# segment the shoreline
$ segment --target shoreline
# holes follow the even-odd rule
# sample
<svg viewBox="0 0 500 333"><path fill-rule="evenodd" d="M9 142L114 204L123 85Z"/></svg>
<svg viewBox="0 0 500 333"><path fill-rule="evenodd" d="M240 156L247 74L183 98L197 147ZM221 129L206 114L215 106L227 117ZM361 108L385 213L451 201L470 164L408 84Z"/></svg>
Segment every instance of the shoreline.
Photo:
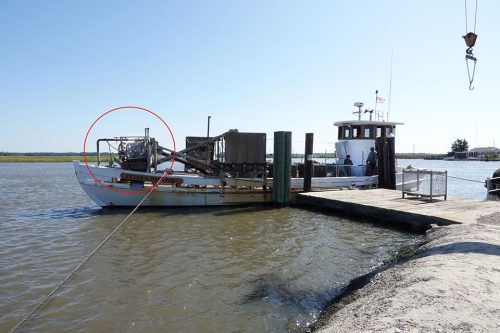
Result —
<svg viewBox="0 0 500 333"><path fill-rule="evenodd" d="M410 249L410 255L354 280L348 285L342 295L333 300L322 312L318 320L312 328L312 332L418 332L425 331L446 332L495 331L500 325L500 294L497 290L500 283L500 219L500 212L477 218L476 224L439 227L431 229L423 241L416 245L414 254Z"/></svg>
<svg viewBox="0 0 500 333"><path fill-rule="evenodd" d="M71 162L74 160L83 160L83 153L72 152L66 153L39 152L27 153L10 153L0 152L0 163L44 163ZM429 154L420 154L396 153L396 158L399 159L422 160L444 160L441 158L429 158ZM314 153L312 158L319 159L327 158L331 159L336 158L334 154ZM460 159L454 160L458 162L465 161L498 162L500 158L495 159L485 160ZM87 154L87 160L90 162L96 162L97 160L95 151ZM292 154L292 158L303 158L303 154ZM272 154L267 154L265 158L272 158Z"/></svg>
<svg viewBox="0 0 500 333"><path fill-rule="evenodd" d="M29 155L11 155L7 156L0 156L0 163L52 163L71 162L74 160L78 160L83 161L83 155L35 155L37 156ZM88 154L86 158L88 162L97 162L97 156L88 156ZM107 160L102 160L105 162Z"/></svg>

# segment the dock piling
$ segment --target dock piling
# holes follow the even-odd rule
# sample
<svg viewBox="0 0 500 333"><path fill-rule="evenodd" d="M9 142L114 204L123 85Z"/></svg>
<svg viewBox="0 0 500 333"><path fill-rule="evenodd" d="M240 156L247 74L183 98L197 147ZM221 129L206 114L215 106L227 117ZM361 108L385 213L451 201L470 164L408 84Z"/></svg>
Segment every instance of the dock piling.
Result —
<svg viewBox="0 0 500 333"><path fill-rule="evenodd" d="M273 202L280 205L288 204L290 200L291 176L291 132L279 131L274 133L274 143L273 166Z"/></svg>
<svg viewBox="0 0 500 333"><path fill-rule="evenodd" d="M376 139L376 147L378 158L378 187L381 188L396 190L396 183L395 174L396 170L395 161L395 138L381 137Z"/></svg>
<svg viewBox="0 0 500 333"><path fill-rule="evenodd" d="M306 133L305 148L304 174L304 183L303 188L304 192L310 192L311 190L311 186L313 170L313 133Z"/></svg>
<svg viewBox="0 0 500 333"><path fill-rule="evenodd" d="M285 143L284 168L283 199L284 203L288 204L290 202L291 192L291 160L292 148L291 150L292 144L292 133L288 131L285 134Z"/></svg>

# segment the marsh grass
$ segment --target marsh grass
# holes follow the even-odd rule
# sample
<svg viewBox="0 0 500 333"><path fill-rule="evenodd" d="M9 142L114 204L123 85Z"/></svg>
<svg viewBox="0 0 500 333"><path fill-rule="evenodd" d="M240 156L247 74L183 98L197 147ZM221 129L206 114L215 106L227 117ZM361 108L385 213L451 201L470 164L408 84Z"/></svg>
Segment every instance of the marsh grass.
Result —
<svg viewBox="0 0 500 333"><path fill-rule="evenodd" d="M31 156L23 155L11 155L7 156L0 156L0 163L27 163L50 162L54 163L59 162L71 162L75 160L83 161L83 156L79 155L58 155L54 156L44 155ZM97 157L95 156L87 156L87 162L97 162ZM101 162L107 162L109 159L101 157Z"/></svg>

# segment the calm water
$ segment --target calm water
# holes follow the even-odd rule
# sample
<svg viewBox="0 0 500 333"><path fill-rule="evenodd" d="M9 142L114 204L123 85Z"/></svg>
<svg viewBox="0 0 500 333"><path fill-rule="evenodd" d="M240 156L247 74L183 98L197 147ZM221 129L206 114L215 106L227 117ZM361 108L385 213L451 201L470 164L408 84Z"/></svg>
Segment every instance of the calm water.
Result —
<svg viewBox="0 0 500 333"><path fill-rule="evenodd" d="M397 166L405 167L410 165L414 167L427 169L437 171L448 171L448 195L458 197L482 201L487 199L486 189L484 186L484 182L487 177L492 177L493 172L500 167L500 161L491 162L477 161L454 161L434 160L412 159L397 159ZM327 158L326 163L333 163L337 160ZM315 159L320 163L325 163L325 159ZM296 162L301 162L301 159L296 159Z"/></svg>
<svg viewBox="0 0 500 333"><path fill-rule="evenodd" d="M500 161L491 162L475 161L453 161L433 160L399 159L397 164L400 166L406 166L411 165L414 167L431 169L437 171L448 171L448 194L452 196L478 200L486 200L486 189L484 186L484 180L488 177L492 177L493 172L500 167ZM458 179L452 177L464 178Z"/></svg>
<svg viewBox="0 0 500 333"><path fill-rule="evenodd" d="M307 324L314 321L322 307L345 283L391 257L396 249L417 236L372 225L300 209L243 208L139 210L96 254L21 331L53 332L57 331L126 332L268 332L303 331ZM0 331L6 331L13 327L46 295L103 239L120 223L130 210L105 210L94 205L83 192L76 180L70 163L41 164L0 164Z"/></svg>

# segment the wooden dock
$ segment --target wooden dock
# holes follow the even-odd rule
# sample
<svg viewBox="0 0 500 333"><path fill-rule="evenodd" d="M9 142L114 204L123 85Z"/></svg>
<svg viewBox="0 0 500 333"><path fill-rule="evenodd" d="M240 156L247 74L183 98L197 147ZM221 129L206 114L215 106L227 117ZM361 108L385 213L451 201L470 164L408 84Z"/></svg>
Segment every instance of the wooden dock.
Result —
<svg viewBox="0 0 500 333"><path fill-rule="evenodd" d="M370 190L334 190L330 191L302 193L296 196L296 205L303 205L312 206L316 208L330 210L361 217L368 217L376 221L418 231L427 230L431 224L443 225L476 223L478 217L500 212L500 201L479 201L450 197L446 201L439 198L431 201L410 197L402 198L401 191L381 189L374 189Z"/></svg>

